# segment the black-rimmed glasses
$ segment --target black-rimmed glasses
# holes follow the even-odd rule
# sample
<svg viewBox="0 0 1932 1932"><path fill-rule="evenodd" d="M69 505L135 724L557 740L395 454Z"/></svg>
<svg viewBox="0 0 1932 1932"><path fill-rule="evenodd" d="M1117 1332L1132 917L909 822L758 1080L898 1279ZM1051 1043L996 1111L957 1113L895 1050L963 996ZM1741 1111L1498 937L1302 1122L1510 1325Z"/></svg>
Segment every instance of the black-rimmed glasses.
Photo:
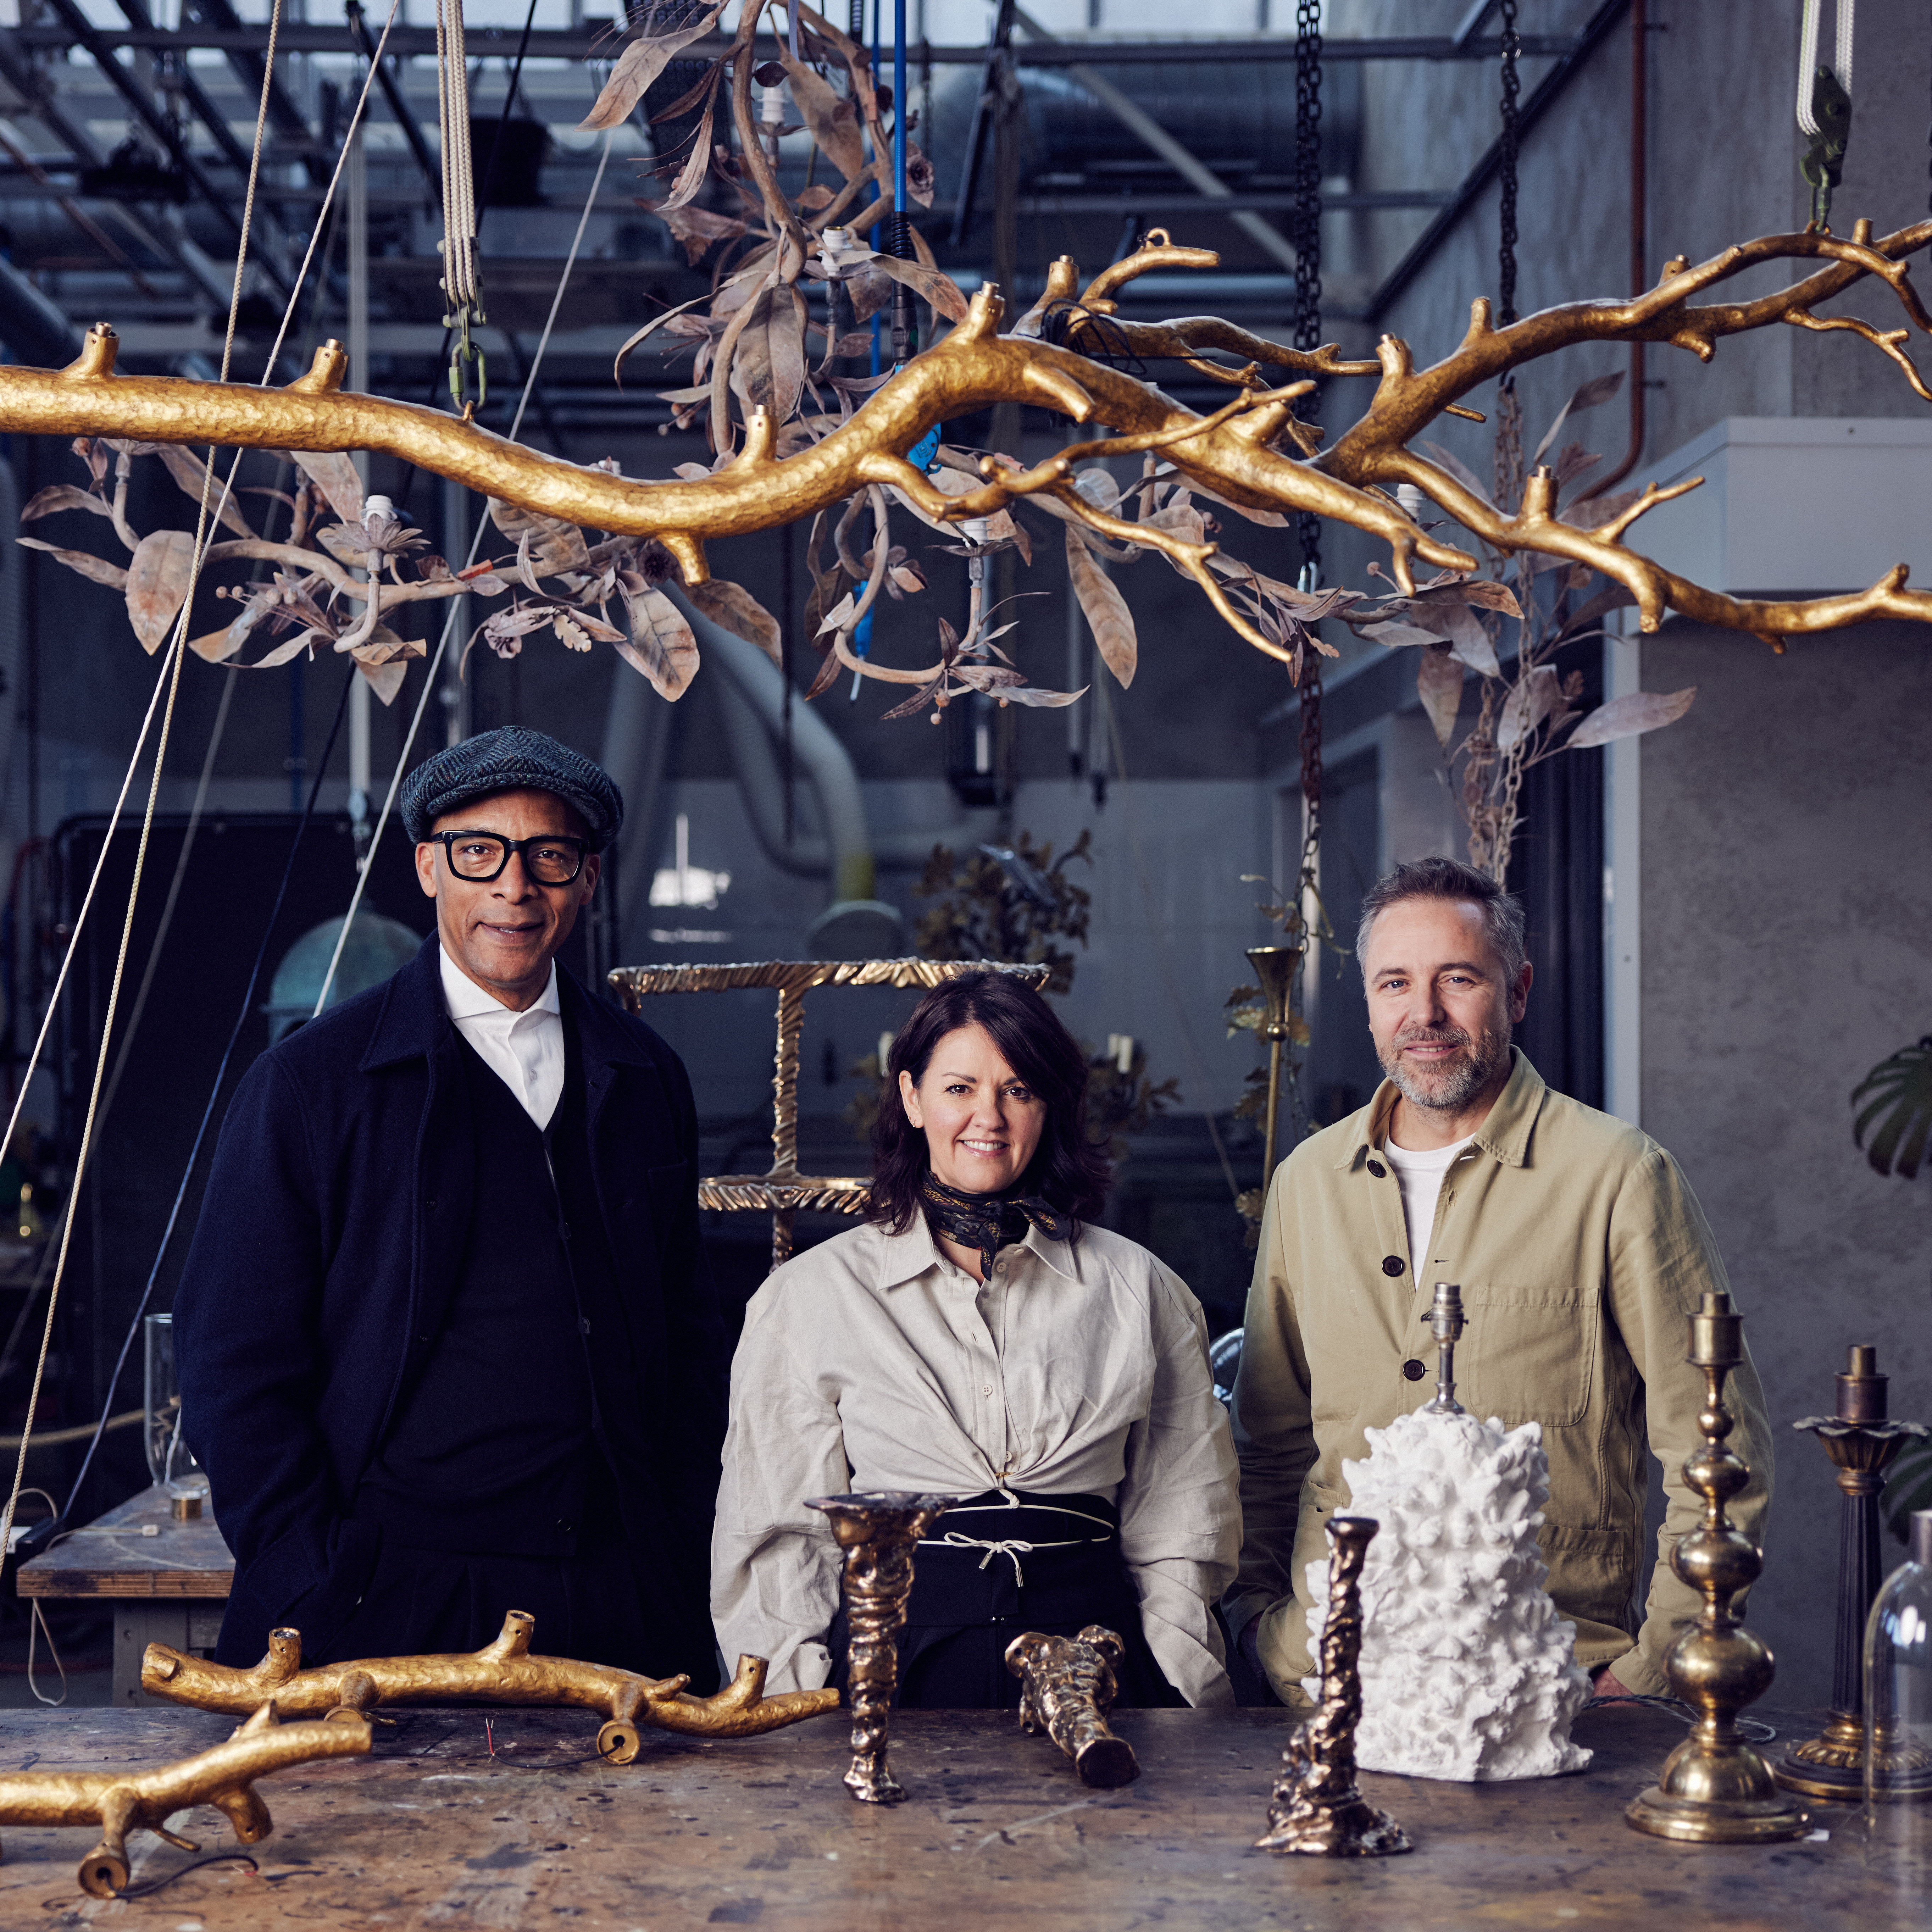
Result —
<svg viewBox="0 0 1932 1932"><path fill-rule="evenodd" d="M517 841L482 830L460 830L432 834L428 842L442 845L448 867L454 877L468 882L484 883L494 880L503 873L512 854L521 855L526 874L538 884L559 886L573 882L580 872L590 842L568 835L544 834Z"/></svg>

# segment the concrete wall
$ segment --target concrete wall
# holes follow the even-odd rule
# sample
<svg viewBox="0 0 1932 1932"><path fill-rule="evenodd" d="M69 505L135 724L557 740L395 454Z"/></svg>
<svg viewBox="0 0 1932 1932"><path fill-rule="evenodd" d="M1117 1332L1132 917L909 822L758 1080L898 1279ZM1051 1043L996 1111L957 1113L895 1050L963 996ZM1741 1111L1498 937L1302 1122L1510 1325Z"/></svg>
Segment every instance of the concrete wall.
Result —
<svg viewBox="0 0 1932 1932"><path fill-rule="evenodd" d="M1932 640L1922 628L1887 623L1794 644L1782 658L1743 639L1676 623L1642 646L1648 683L1695 680L1700 696L1682 724L1642 740L1642 1126L1682 1162L1724 1251L1780 1441L1766 1576L1752 1601L1750 1620L1779 1654L1778 1702L1819 1704L1828 1698L1839 1501L1816 1441L1788 1432L1792 1420L1832 1410L1832 1377L1852 1342L1876 1342L1896 1415L1932 1422L1932 1183L1877 1175L1852 1144L1850 1090L1876 1063L1932 1028L1932 851L1925 841L1924 722L1932 706Z"/></svg>

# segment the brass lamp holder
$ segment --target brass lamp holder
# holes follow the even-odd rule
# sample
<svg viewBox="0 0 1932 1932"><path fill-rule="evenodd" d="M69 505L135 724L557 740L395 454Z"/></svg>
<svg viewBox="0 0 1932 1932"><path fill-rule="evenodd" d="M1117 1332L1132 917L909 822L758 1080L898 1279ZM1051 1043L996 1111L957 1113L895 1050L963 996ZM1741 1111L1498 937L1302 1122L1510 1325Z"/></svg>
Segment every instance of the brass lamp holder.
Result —
<svg viewBox="0 0 1932 1932"><path fill-rule="evenodd" d="M1438 1368L1436 1395L1423 1408L1422 1414L1457 1417L1467 1412L1454 1396L1454 1348L1465 1330L1466 1321L1461 1304L1460 1285L1436 1283L1430 1327L1438 1346Z"/></svg>
<svg viewBox="0 0 1932 1932"><path fill-rule="evenodd" d="M1777 1784L1806 1798L1857 1803L1863 1799L1864 1744L1863 1647L1867 1617L1882 1581L1879 1502L1888 1467L1908 1440L1932 1434L1923 1424L1886 1418L1888 1377L1878 1371L1876 1347L1858 1344L1850 1347L1846 1371L1836 1376L1837 1414L1803 1418L1792 1426L1818 1436L1836 1470L1841 1496L1840 1563L1831 1712L1822 1732L1789 1749L1773 1768ZM1892 1802L1932 1802L1932 1753L1894 1738L1878 1743L1886 1759L1883 1790Z"/></svg>
<svg viewBox="0 0 1932 1932"><path fill-rule="evenodd" d="M1810 1828L1805 1812L1778 1789L1764 1760L1738 1733L1737 1713L1768 1689L1775 1672L1770 1648L1744 1627L1731 1606L1736 1596L1759 1577L1763 1562L1756 1546L1729 1523L1724 1505L1748 1483L1748 1466L1725 1443L1734 1423L1723 1401L1725 1379L1743 1360L1742 1323L1727 1292L1706 1291L1699 1310L1690 1316L1689 1361L1705 1373L1707 1399L1697 1423L1706 1442L1684 1465L1684 1480L1706 1502L1702 1525L1679 1540L1670 1562L1680 1580L1704 1597L1703 1610L1670 1648L1665 1665L1672 1694L1698 1712L1688 1737L1667 1757L1654 1785L1633 1799L1624 1815L1632 1828L1652 1835L1694 1843L1768 1843L1798 1838Z"/></svg>
<svg viewBox="0 0 1932 1932"><path fill-rule="evenodd" d="M898 1804L907 1797L887 1762L887 1716L898 1682L897 1636L904 1622L913 1578L913 1548L955 1498L902 1492L876 1492L809 1498L805 1506L825 1514L844 1556L842 1578L848 1629L847 1700L850 1711L853 1759L843 1780L855 1801L875 1804Z"/></svg>
<svg viewBox="0 0 1932 1932"><path fill-rule="evenodd" d="M1282 1766L1271 1792L1267 1834L1256 1842L1257 1848L1278 1852L1334 1857L1391 1856L1410 1851L1412 1843L1396 1820L1364 1801L1358 1788L1354 1736L1363 1711L1359 1657L1363 1628L1360 1581L1368 1549L1379 1527L1373 1519L1335 1514L1325 1526L1330 1546L1328 1605L1320 1642L1322 1695L1316 1712L1297 1727L1284 1750Z"/></svg>

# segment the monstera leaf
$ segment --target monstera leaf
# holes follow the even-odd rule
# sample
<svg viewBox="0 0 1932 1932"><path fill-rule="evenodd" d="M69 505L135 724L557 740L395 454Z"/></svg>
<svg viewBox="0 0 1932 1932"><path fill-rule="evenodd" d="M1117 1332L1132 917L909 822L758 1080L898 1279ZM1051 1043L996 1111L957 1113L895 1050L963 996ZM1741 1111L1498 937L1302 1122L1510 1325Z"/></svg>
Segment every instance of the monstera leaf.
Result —
<svg viewBox="0 0 1932 1932"><path fill-rule="evenodd" d="M1865 1150L1870 1164L1880 1174L1895 1173L1907 1179L1916 1177L1932 1132L1932 1034L1880 1062L1852 1091L1852 1104L1866 1102L1854 1124L1855 1142ZM1873 1129L1870 1147L1864 1147L1867 1129Z"/></svg>

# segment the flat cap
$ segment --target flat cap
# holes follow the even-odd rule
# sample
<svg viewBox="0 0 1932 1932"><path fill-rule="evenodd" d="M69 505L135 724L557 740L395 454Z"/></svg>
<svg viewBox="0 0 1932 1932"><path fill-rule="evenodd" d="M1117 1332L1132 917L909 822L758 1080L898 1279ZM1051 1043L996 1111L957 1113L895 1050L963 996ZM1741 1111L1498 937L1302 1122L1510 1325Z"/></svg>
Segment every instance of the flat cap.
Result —
<svg viewBox="0 0 1932 1932"><path fill-rule="evenodd" d="M482 734L437 753L409 772L400 794L400 812L406 835L413 843L428 838L436 820L479 799L508 790L533 790L550 793L572 806L585 821L594 850L601 851L622 826L624 804L619 788L596 762L542 732L512 725Z"/></svg>

